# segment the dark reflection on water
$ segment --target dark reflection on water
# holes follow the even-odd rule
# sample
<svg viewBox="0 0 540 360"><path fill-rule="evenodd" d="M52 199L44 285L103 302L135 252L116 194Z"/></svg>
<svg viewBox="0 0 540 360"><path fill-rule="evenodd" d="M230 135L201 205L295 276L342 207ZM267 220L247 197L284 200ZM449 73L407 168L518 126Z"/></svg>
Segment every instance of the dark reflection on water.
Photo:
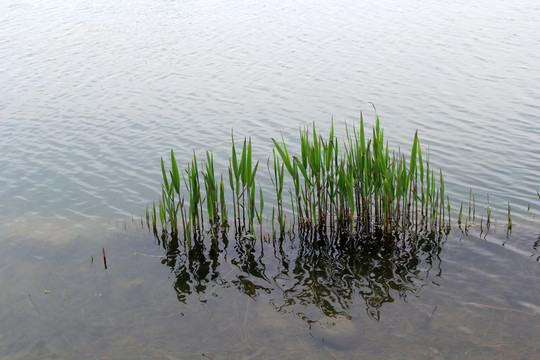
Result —
<svg viewBox="0 0 540 360"><path fill-rule="evenodd" d="M352 239L348 241L331 240L320 234L302 234L279 240L259 240L235 237L231 240L223 232L220 238L196 239L189 250L183 241L166 235L156 236L158 244L166 250L166 257L161 262L170 268L174 278L174 286L179 302L195 301L206 302L210 296L216 296L215 287L235 288L250 298L267 301L279 312L292 312L309 322L317 320L307 315L306 307L316 307L322 315L332 317L341 316L350 317L349 310L351 305L364 301L368 317L379 321L383 305L419 292L427 284L429 275L441 277L441 247L444 239L441 234L415 235L402 234L389 238Z"/></svg>
<svg viewBox="0 0 540 360"><path fill-rule="evenodd" d="M533 247L533 252L534 250L533 256L535 256L537 261L539 261L540 263L540 255L537 255L537 254L540 250L540 235L538 235L538 237L536 241L534 242Z"/></svg>

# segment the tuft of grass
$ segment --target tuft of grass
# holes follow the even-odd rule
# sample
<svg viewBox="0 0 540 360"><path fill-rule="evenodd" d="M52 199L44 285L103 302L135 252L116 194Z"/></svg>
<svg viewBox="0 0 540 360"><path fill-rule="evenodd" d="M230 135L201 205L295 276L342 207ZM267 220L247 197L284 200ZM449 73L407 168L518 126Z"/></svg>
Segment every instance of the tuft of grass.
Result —
<svg viewBox="0 0 540 360"><path fill-rule="evenodd" d="M314 124L311 132L307 129L300 132L301 155L297 156L290 156L283 138L281 144L273 140L282 162L291 176L297 203L298 223L304 227L313 227L336 234L348 233L351 237L360 232L368 236L376 230L388 234L413 227L415 232L424 229L442 229L445 208L444 183L441 171L439 175L439 185L436 185L433 171L429 172L429 160L424 164L418 133L416 131L408 164L404 155L399 152L390 153L388 142L384 142L384 136L378 116L372 139L366 141L362 116L360 116L360 130L346 128L345 152L340 155L337 141L333 135L333 126L328 140L318 136ZM426 164L427 172L423 171Z"/></svg>
<svg viewBox="0 0 540 360"><path fill-rule="evenodd" d="M273 240L280 232L280 239L288 232L319 233L327 235L332 239L354 239L370 237L375 234L389 236L403 232L415 233L436 231L440 232L450 226L450 199L445 195L444 178L441 170L437 179L429 161L429 153L425 160L417 130L415 133L409 157L399 151L390 151L377 115L371 138L367 138L361 113L358 126L346 127L346 138L341 144L335 136L333 122L328 137L324 137L317 132L315 125L299 130L300 153L291 154L283 137L279 140L273 139L272 155L267 162L268 173L275 195L270 222ZM200 171L196 153L182 175L172 149L170 153L170 167L165 167L165 159L161 158L162 192L157 211L155 202L152 211L146 207L146 221L156 232L158 218L163 232L176 236L181 229L188 245L194 240L201 237L206 222L213 237L219 230L226 231L231 225L238 237L255 236L255 220L260 227L259 236L263 239L264 203L262 187L256 188L256 179L259 162L252 159L252 139L244 138L242 147L237 149L234 136L231 132L231 156L228 169L228 189L225 185L224 177L215 171L213 154L208 152ZM227 203L232 203L233 222L229 218ZM463 208L462 203L458 219L461 227ZM471 215L471 192L469 202L469 219ZM289 191L290 201L283 192ZM292 218L287 219L287 213L292 213Z"/></svg>

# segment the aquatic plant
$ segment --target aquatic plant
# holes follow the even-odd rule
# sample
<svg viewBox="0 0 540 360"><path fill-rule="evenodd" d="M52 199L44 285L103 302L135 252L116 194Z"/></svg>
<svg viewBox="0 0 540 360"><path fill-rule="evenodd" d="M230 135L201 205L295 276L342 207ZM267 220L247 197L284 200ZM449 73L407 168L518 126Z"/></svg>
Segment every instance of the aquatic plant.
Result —
<svg viewBox="0 0 540 360"><path fill-rule="evenodd" d="M279 140L273 139L272 157L267 160L267 167L276 197L272 208L270 237L283 236L290 231L315 232L327 235L331 239L370 237L375 233L389 235L405 232L415 233L446 230L450 224L450 200L445 197L443 176L440 170L437 182L428 160L424 160L417 130L414 137L409 159L399 151L390 151L377 115L371 139L367 139L361 114L359 127L346 125L346 137L341 146L334 134L333 123L328 138L318 135L315 125L301 129L299 134L300 154L290 154L283 137ZM226 193L222 174L217 183L212 152L207 152L205 166L199 171L196 153L184 174L180 172L172 149L170 153L170 169L166 168L163 157L161 163L163 182L161 200L146 210L147 225L157 231L157 218L162 231L176 237L181 229L189 247L194 236L202 236L205 221L209 226L211 234L215 236L218 230L226 231L232 226L237 236L255 235L255 219L260 227L259 236L263 238L264 201L261 186L256 192L256 176L259 163L252 160L252 140L245 137L241 152L237 152L234 137L231 134L231 156L228 170L230 194ZM227 198L232 202L233 222L228 221ZM285 183L289 184L290 203L284 195ZM292 219L286 220L286 213L292 213ZM461 224L462 208L457 222ZM200 174L204 181L200 182Z"/></svg>
<svg viewBox="0 0 540 360"><path fill-rule="evenodd" d="M463 213L463 202L461 202L457 220L458 228L467 235L471 226L479 226L480 231L480 235L488 234L492 225L492 219L497 223L497 219L493 214L494 208L492 208L490 200L490 194L486 192L486 199L485 212L482 213L480 217L480 223L476 223L476 206L475 195L472 189L469 190L468 215ZM512 217L512 211L510 202L507 200L506 211L506 223L500 225L505 227L507 232L507 237L512 231L514 223ZM527 211L531 211L531 205L529 202ZM502 213L498 214L502 216Z"/></svg>
<svg viewBox="0 0 540 360"><path fill-rule="evenodd" d="M366 141L362 116L359 131L353 126L352 133L348 127L344 153L340 157L338 142L334 135L333 125L328 140L319 137L313 124L312 137L307 128L300 132L301 152L300 156L290 156L284 140L280 143L273 139L276 150L293 180L299 226L304 227L313 227L336 234L346 234L353 235L360 232L368 236L374 231L381 231L388 234L396 231L409 230L413 226L415 231L437 228L442 229L444 222L445 203L443 177L440 171L439 185L436 185L434 174L429 168L429 160L424 164L418 135L416 131L408 165L404 154L394 152L390 153L377 117L372 139ZM427 171L423 171L426 164Z"/></svg>

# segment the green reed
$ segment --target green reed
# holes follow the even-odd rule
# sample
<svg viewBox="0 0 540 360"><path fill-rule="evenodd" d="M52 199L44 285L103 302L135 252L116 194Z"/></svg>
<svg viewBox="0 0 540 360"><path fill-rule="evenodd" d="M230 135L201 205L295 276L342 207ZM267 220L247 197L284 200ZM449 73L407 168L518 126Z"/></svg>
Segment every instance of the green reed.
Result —
<svg viewBox="0 0 540 360"><path fill-rule="evenodd" d="M280 162L279 158L276 155L276 151L277 150L273 149L273 171L271 170L270 163L270 158L267 163L267 166L272 184L274 187L276 194L277 217L279 226L281 232L284 232L286 224L285 221L285 217L283 209L283 197L284 175L284 168L285 164ZM275 213L275 208L273 208L272 223L274 223ZM294 202L290 201L293 207L293 213L294 211ZM261 198L262 200L262 193ZM273 231L274 234L274 228Z"/></svg>
<svg viewBox="0 0 540 360"><path fill-rule="evenodd" d="M335 238L370 236L375 233L384 234L396 234L402 232L440 231L450 225L450 200L445 195L442 171L436 179L428 158L424 159L417 131L414 137L409 159L400 151L390 151L378 118L372 132L372 137L367 139L362 114L359 127L346 125L346 138L341 145L335 135L333 122L328 137L318 135L315 125L299 130L300 154L290 153L283 137L279 141L273 139L272 157L267 160L267 167L275 195L270 222L273 239L279 233L281 238L287 231L318 231ZM263 238L264 202L262 188L257 189L256 176L259 162L252 159L252 140L245 137L241 149L237 149L234 138L231 133L231 156L229 160L228 176L230 192L225 187L223 175L215 174L213 153L207 152L203 168L199 170L196 153L186 170L181 174L172 149L170 155L170 169L161 158L162 182L162 194L158 204L146 209L146 223L156 231L158 218L162 230L176 237L181 229L188 244L201 237L206 222L213 237L219 229L226 231L231 225L238 236L255 235L255 220L260 228L260 237ZM233 221L229 221L227 203L232 203ZM463 207L462 203L458 220L461 227ZM285 191L289 192L290 200L286 200ZM292 213L292 219L287 219L286 213Z"/></svg>
<svg viewBox="0 0 540 360"><path fill-rule="evenodd" d="M306 129L300 131L301 152L299 156L290 156L283 138L281 144L274 139L274 144L283 164L287 169L294 185L290 192L295 194L299 226L320 228L335 234L345 234L353 235L360 232L368 236L374 231L389 233L414 227L414 231L424 230L437 228L441 230L445 221L444 211L450 207L445 205L444 182L441 171L439 178L439 185L436 185L434 174L429 167L429 160L424 163L418 134L415 134L409 164L402 153L394 151L390 154L388 142L384 142L384 134L377 119L372 138L366 141L362 115L359 129L346 127L347 137L344 146L344 153L340 154L338 142L334 135L333 124L328 139L318 136L314 125L311 132Z"/></svg>
<svg viewBox="0 0 540 360"><path fill-rule="evenodd" d="M467 235L471 226L479 226L481 236L484 232L488 234L493 224L493 220L497 221L497 218L494 218L493 211L494 209L491 205L490 198L490 194L486 192L486 200L485 211L480 216L480 223L476 223L476 206L475 195L470 188L469 196L468 211L468 215L463 213L464 204L461 202L457 220L459 229ZM506 224L504 224L508 234L511 233L514 224L512 218L512 211L510 202L508 200L506 208ZM529 202L527 211L530 211L531 207ZM448 212L450 212L450 208L448 206Z"/></svg>
<svg viewBox="0 0 540 360"><path fill-rule="evenodd" d="M247 231L252 233L256 211L255 198L256 191L255 180L259 162L257 161L253 167L252 152L252 146L251 139L244 139L240 160L238 160L234 139L231 134L232 142L232 156L229 167L229 182L233 196L233 203L235 222L234 224L237 232Z"/></svg>

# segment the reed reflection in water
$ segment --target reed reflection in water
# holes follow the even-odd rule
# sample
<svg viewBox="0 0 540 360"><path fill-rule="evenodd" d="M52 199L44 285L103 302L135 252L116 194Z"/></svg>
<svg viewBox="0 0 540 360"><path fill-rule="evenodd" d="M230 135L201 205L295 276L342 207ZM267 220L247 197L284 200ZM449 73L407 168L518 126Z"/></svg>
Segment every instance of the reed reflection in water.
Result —
<svg viewBox="0 0 540 360"><path fill-rule="evenodd" d="M158 244L166 250L166 256L161 262L169 267L174 277L174 286L179 302L186 303L192 301L206 302L210 296L218 296L215 291L217 287L234 288L255 300L266 301L279 312L293 313L308 322L316 322L322 317L351 317L350 309L353 304L365 303L366 313L373 320L380 320L382 306L397 299L405 300L411 294L416 294L431 281L427 278L441 276L441 248L445 237L437 232L426 235L414 235L404 234L387 237L382 236L343 241L331 239L320 233L310 232L278 240L262 240L235 237L230 240L225 232L218 237L196 238L189 250L182 240L175 237L155 235ZM321 314L316 319L313 314ZM318 310L313 313L312 307Z"/></svg>

